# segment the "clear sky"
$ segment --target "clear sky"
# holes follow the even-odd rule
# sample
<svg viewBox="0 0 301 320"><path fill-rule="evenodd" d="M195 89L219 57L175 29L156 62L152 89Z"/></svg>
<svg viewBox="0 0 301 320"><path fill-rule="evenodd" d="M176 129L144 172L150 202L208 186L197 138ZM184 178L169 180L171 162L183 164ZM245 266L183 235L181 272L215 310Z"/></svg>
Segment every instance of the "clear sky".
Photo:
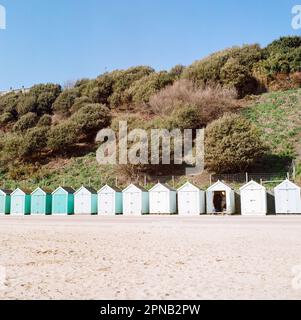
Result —
<svg viewBox="0 0 301 320"><path fill-rule="evenodd" d="M5 6L7 14L7 30L0 30L0 90L5 90L11 87L16 88L23 86L27 87L37 83L50 82L63 83L67 81L87 77L94 77L106 71L138 65L149 65L157 69L168 69L177 64L187 65L213 52L226 47L248 43L258 43L264 45L283 35L301 35L301 30L295 31L291 26L293 4L301 4L301 0L134 0L0 0L0 4Z"/></svg>

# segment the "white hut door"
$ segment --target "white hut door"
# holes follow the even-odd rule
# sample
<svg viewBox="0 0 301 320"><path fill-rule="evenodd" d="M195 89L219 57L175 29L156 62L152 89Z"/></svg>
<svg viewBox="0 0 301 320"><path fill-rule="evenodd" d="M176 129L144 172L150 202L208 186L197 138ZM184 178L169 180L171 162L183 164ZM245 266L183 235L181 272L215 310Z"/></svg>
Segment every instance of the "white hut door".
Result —
<svg viewBox="0 0 301 320"><path fill-rule="evenodd" d="M248 189L246 193L246 199L247 209L248 213L255 214L257 214L261 212L260 200L261 198L260 190L254 189Z"/></svg>
<svg viewBox="0 0 301 320"><path fill-rule="evenodd" d="M281 197L281 202L283 205L283 213L297 213L297 206L296 199L297 199L296 195L297 193L295 189L288 189L284 190L281 190L281 195L283 195L282 199Z"/></svg>
<svg viewBox="0 0 301 320"><path fill-rule="evenodd" d="M158 191L153 193L153 205L154 213L168 213L169 210L167 206L168 201L168 197L167 192L162 192Z"/></svg>
<svg viewBox="0 0 301 320"><path fill-rule="evenodd" d="M105 193L103 194L102 195L102 199L101 203L102 209L103 214L113 214L115 213L114 206L114 194L112 193Z"/></svg>
<svg viewBox="0 0 301 320"><path fill-rule="evenodd" d="M127 195L128 204L127 202L126 204L128 207L128 214L133 215L137 214L141 214L141 194L138 192L132 192Z"/></svg>
<svg viewBox="0 0 301 320"><path fill-rule="evenodd" d="M195 192L183 192L181 196L180 207L181 205L181 212L185 214L193 214L197 213L197 193Z"/></svg>

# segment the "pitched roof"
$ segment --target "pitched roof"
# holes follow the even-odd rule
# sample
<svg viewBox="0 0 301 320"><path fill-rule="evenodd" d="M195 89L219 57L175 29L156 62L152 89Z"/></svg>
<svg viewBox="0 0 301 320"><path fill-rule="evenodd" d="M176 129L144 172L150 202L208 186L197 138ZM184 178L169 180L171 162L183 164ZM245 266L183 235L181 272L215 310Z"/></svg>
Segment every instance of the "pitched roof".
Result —
<svg viewBox="0 0 301 320"><path fill-rule="evenodd" d="M32 194L36 192L38 190L42 190L44 193L49 194L50 194L54 191L50 190L52 189L39 187L35 189L32 193Z"/></svg>
<svg viewBox="0 0 301 320"><path fill-rule="evenodd" d="M74 194L75 192L75 190L73 188L69 187L63 187L61 186L57 188L57 189L52 192L53 193L55 193L57 190L62 189L66 191L67 193Z"/></svg>
<svg viewBox="0 0 301 320"><path fill-rule="evenodd" d="M12 194L16 192L18 190L19 190L28 195L31 195L32 191L32 190L24 188L16 188L12 193Z"/></svg>
<svg viewBox="0 0 301 320"><path fill-rule="evenodd" d="M7 189L0 189L2 192L8 195L9 195L14 191Z"/></svg>
<svg viewBox="0 0 301 320"><path fill-rule="evenodd" d="M95 194L98 192L92 187L84 186L82 186L79 190L83 187L84 188L90 192L90 193Z"/></svg>
<svg viewBox="0 0 301 320"><path fill-rule="evenodd" d="M73 188L69 187L61 187L69 193L75 193L75 190Z"/></svg>
<svg viewBox="0 0 301 320"><path fill-rule="evenodd" d="M150 191L151 191L156 188L156 187L160 185L167 189L171 191L177 191L175 189L171 188L168 184L164 183L159 183L155 185Z"/></svg>
<svg viewBox="0 0 301 320"><path fill-rule="evenodd" d="M148 190L141 186L137 184L132 184L134 183L131 184L126 188L123 190L123 192L127 190L129 187L133 186L142 191L143 192L148 192Z"/></svg>

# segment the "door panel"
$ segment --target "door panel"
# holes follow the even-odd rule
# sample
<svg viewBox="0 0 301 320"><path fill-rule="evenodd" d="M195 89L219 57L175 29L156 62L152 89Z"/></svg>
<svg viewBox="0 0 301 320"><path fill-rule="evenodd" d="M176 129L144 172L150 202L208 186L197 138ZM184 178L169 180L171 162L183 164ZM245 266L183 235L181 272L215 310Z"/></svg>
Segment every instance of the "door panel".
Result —
<svg viewBox="0 0 301 320"><path fill-rule="evenodd" d="M4 195L0 195L0 214L5 214L5 197Z"/></svg>
<svg viewBox="0 0 301 320"><path fill-rule="evenodd" d="M115 205L114 200L114 194L112 193L102 193L100 197L100 204L99 202L100 210L100 214L115 214L115 208L114 210Z"/></svg>
<svg viewBox="0 0 301 320"><path fill-rule="evenodd" d="M33 214L44 214L45 212L45 197L41 195L37 195L32 197L33 200L31 212Z"/></svg>
<svg viewBox="0 0 301 320"><path fill-rule="evenodd" d="M64 195L54 195L53 198L53 213L56 214L67 214L66 196Z"/></svg>
<svg viewBox="0 0 301 320"><path fill-rule="evenodd" d="M12 212L12 214L19 215L23 215L24 213L24 209L25 201L24 196L19 196L17 195L13 197Z"/></svg>

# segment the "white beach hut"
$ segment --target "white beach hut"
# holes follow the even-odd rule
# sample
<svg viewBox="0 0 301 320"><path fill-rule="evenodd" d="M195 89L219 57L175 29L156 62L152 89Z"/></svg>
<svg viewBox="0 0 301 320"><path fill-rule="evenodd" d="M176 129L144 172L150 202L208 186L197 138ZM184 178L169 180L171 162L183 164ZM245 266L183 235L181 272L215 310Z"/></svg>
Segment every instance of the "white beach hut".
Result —
<svg viewBox="0 0 301 320"><path fill-rule="evenodd" d="M177 195L176 190L172 188L166 184L161 183L157 183L149 192L149 204L150 210L148 211L152 214L175 214L177 210Z"/></svg>
<svg viewBox="0 0 301 320"><path fill-rule="evenodd" d="M208 188L206 192L207 213L209 214L214 213L222 213L231 214L235 213L235 193L233 189L224 183L220 181L217 181L217 182Z"/></svg>
<svg viewBox="0 0 301 320"><path fill-rule="evenodd" d="M240 188L241 210L241 214L244 215L266 215L267 213L267 195L266 188L263 186L254 181L251 181L246 184Z"/></svg>
<svg viewBox="0 0 301 320"><path fill-rule="evenodd" d="M178 214L181 215L197 215L204 214L205 212L205 192L199 189L199 188L188 182L181 186L178 190Z"/></svg>
<svg viewBox="0 0 301 320"><path fill-rule="evenodd" d="M88 187L83 186L77 190L74 194L74 215L83 214L89 215L98 213L97 212L97 192L94 188Z"/></svg>
<svg viewBox="0 0 301 320"><path fill-rule="evenodd" d="M144 188L140 186L135 184L130 184L127 188L123 190L123 215L140 215L149 213L149 195L148 191Z"/></svg>
<svg viewBox="0 0 301 320"><path fill-rule="evenodd" d="M300 187L288 180L285 180L274 189L275 200L276 214L301 214L301 202Z"/></svg>
<svg viewBox="0 0 301 320"><path fill-rule="evenodd" d="M108 185L103 186L98 192L98 214L101 215L111 215L122 214L122 192L119 188L110 186Z"/></svg>

